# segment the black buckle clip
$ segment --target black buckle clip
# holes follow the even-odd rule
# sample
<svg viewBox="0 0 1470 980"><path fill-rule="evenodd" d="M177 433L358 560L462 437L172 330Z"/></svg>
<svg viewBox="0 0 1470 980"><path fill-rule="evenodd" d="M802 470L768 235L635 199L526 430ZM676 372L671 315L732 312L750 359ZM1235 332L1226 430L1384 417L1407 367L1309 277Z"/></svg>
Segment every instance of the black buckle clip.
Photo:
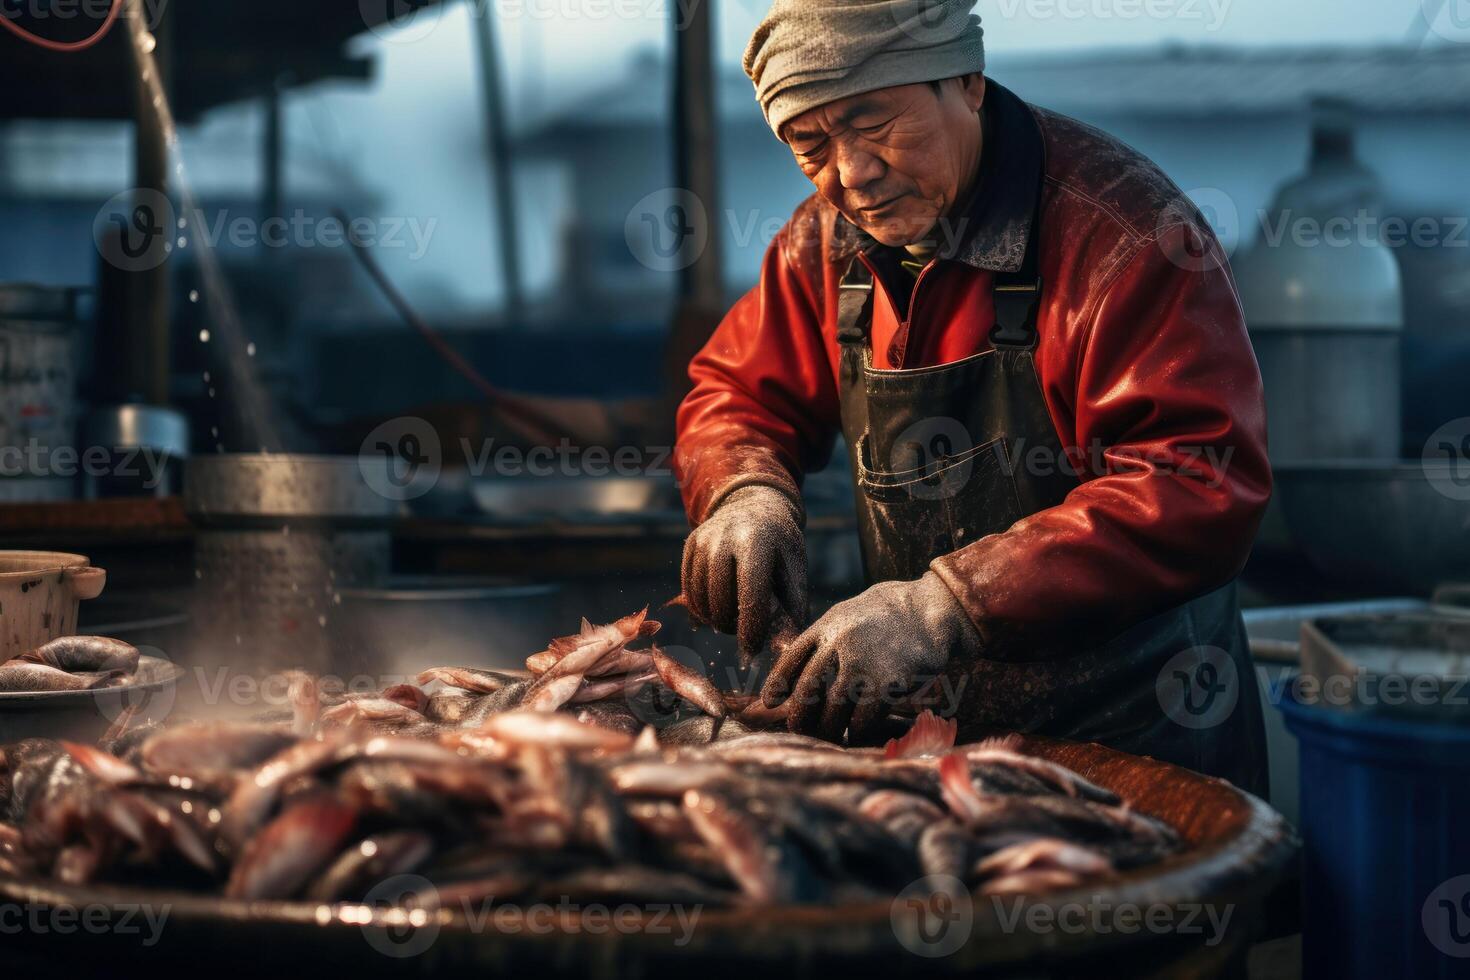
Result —
<svg viewBox="0 0 1470 980"><path fill-rule="evenodd" d="M993 347L1030 348L1036 344L1035 314L1040 294L1040 280L1024 284L998 284L993 288L995 323L988 335Z"/></svg>

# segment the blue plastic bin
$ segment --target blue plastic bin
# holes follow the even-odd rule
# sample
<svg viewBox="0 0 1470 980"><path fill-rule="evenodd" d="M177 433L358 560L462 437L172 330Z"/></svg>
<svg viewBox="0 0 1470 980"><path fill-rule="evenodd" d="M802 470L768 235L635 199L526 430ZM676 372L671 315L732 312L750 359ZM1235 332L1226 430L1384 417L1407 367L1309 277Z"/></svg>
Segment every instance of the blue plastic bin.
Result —
<svg viewBox="0 0 1470 980"><path fill-rule="evenodd" d="M1313 980L1470 977L1470 728L1301 704L1289 693L1279 705L1300 746L1300 830L1303 841L1302 863L1304 977Z"/></svg>

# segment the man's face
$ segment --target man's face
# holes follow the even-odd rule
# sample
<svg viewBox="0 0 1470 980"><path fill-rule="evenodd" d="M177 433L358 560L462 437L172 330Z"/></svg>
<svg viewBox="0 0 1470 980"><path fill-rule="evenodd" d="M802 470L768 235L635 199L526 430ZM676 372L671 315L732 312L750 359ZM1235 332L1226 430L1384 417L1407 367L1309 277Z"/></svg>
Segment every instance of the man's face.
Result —
<svg viewBox="0 0 1470 980"><path fill-rule="evenodd" d="M786 123L780 134L819 193L852 222L884 245L897 246L922 242L967 189L977 170L980 150L980 126L977 112L984 99L984 76L979 74L941 81L938 91L929 83L903 85L845 98L812 109Z"/></svg>

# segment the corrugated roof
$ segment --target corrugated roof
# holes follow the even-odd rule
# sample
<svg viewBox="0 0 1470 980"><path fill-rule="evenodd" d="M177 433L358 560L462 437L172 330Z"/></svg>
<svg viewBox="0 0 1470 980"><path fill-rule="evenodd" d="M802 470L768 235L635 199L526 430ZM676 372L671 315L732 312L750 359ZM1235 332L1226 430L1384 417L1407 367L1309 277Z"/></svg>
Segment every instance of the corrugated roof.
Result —
<svg viewBox="0 0 1470 980"><path fill-rule="evenodd" d="M1086 117L1101 115L1211 117L1288 112L1306 108L1314 98L1328 96L1345 100L1371 113L1470 112L1470 45L1445 44L1436 46L1326 47L1291 46L1245 47L1171 45L1065 54L991 54L987 73L1033 103ZM548 138L570 129L661 125L668 116L668 69L665 61L644 54L624 77L604 88L574 99L526 128L524 139ZM718 97L724 123L762 125L749 80L737 69L725 69L719 78Z"/></svg>
<svg viewBox="0 0 1470 980"><path fill-rule="evenodd" d="M1405 46L1310 48L1169 47L1099 52L1081 55L992 57L989 73L1027 100L1054 108L1089 115L1123 113L1136 116L1244 115L1273 113L1304 108L1316 97L1330 96L1375 113L1445 112L1470 110L1470 45L1445 45L1416 49Z"/></svg>

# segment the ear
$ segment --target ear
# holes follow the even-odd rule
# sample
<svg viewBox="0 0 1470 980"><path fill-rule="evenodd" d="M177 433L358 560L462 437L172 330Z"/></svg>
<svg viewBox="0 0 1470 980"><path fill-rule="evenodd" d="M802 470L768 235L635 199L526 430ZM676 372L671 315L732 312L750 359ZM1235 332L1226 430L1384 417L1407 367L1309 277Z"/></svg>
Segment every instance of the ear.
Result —
<svg viewBox="0 0 1470 980"><path fill-rule="evenodd" d="M973 112L977 112L983 105L986 92L986 80L983 73L977 72L959 78L962 95L969 109Z"/></svg>

